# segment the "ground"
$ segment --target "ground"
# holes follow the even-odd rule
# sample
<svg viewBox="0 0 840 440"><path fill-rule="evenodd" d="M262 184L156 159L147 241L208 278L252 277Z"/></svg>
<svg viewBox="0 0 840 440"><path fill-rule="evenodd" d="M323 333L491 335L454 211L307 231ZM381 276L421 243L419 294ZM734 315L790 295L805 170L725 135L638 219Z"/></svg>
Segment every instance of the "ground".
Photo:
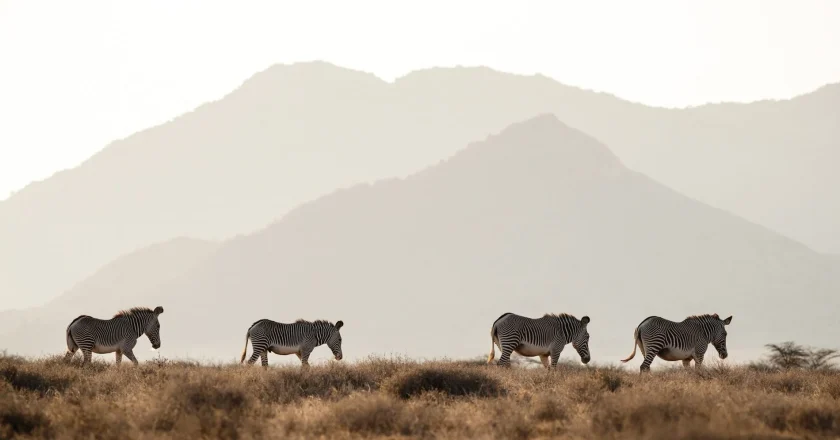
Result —
<svg viewBox="0 0 840 440"><path fill-rule="evenodd" d="M576 438L678 439L683 438L837 438L840 434L840 374L833 372L793 371L759 371L745 367L711 366L702 372L673 368L640 377L637 368L563 366L555 371L517 366L505 368L474 362L423 362L375 359L355 363L335 362L302 370L298 367L243 367L239 365L200 366L186 363L160 361L117 367L100 361L88 367L64 364L57 358L32 360L0 355L0 438L243 438L480 438L487 439Z"/></svg>

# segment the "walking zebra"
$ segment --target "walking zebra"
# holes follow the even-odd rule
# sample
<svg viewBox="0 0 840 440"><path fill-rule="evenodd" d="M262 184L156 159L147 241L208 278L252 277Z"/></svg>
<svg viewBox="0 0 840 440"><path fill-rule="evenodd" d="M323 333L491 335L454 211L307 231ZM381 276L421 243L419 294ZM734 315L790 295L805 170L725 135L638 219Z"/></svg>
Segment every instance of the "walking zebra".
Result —
<svg viewBox="0 0 840 440"><path fill-rule="evenodd" d="M304 367L308 366L308 359L313 350L320 345L327 344L337 361L342 359L342 338L339 331L343 324L340 320L334 324L324 320L317 320L312 322L300 319L291 324L281 323L265 319L261 319L253 324L247 331L245 345L241 357L240 363L244 362L246 356L248 341L252 343L253 353L247 364L251 365L260 357L263 368L268 366L268 351L281 355L296 354Z"/></svg>
<svg viewBox="0 0 840 440"><path fill-rule="evenodd" d="M704 356L710 342L715 348L721 359L725 359L728 355L726 347L727 332L725 326L731 324L732 316L722 320L717 314L692 315L679 323L655 316L650 317L642 321L634 332L634 348L632 354L621 362L626 363L635 356L637 346L641 349L645 358L640 368L640 372L650 371L650 365L656 356L667 361L677 361L682 360L684 367L689 367L691 360L695 360L695 368L701 368Z"/></svg>
<svg viewBox="0 0 840 440"><path fill-rule="evenodd" d="M589 337L586 325L591 321L587 315L579 320L572 315L564 314L547 314L540 318L534 319L510 313L505 313L494 322L491 331L491 351L487 362L491 363L495 356L495 348L497 344L502 352L498 362L499 365L510 365L510 357L513 351L523 356L539 356L543 365L549 369L548 358L551 358L551 367L556 367L560 355L566 344L571 342L584 364L590 362L590 354L588 345Z"/></svg>
<svg viewBox="0 0 840 440"><path fill-rule="evenodd" d="M67 352L65 356L65 361L69 361L73 357L77 350L81 349L83 356L83 364L90 363L92 353L103 354L116 352L116 365L120 365L123 354L136 366L138 362L132 351L139 337L146 334L154 349L161 347L159 315L163 313L163 308L159 306L153 310L143 307L137 307L118 312L112 319L104 320L85 315L79 316L68 325L66 333Z"/></svg>

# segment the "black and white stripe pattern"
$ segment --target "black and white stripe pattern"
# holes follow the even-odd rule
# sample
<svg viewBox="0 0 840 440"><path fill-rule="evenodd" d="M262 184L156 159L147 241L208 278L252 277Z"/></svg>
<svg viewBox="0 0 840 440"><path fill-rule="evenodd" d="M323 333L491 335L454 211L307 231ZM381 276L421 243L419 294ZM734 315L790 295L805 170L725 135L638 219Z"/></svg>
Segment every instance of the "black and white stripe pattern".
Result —
<svg viewBox="0 0 840 440"><path fill-rule="evenodd" d="M540 318L534 319L507 312L496 320L491 329L491 352L488 359L488 363L492 362L495 357L495 348L498 344L501 354L498 365L510 365L510 356L514 351L523 356L539 356L544 366L549 369L548 357L551 361L550 367L556 367L560 355L566 344L572 343L583 363L589 363L590 355L588 344L589 336L586 325L591 321L587 315L579 320L573 316L566 314L547 314Z"/></svg>
<svg viewBox="0 0 840 440"><path fill-rule="evenodd" d="M676 322L655 316L650 317L641 322L634 332L634 348L632 354L621 362L627 362L635 356L637 347L641 349L645 357L639 372L649 371L652 362L656 356L668 361L683 361L683 365L687 368L693 358L696 368L701 367L708 345L712 344L718 352L721 359L725 359L728 355L726 344L727 333L725 326L730 324L732 316L721 320L717 314L691 316L680 322Z"/></svg>
<svg viewBox="0 0 840 440"><path fill-rule="evenodd" d="M254 323L248 330L246 336L245 347L242 353L240 363L244 362L246 355L248 342L250 339L253 349L253 354L247 363L252 364L259 358L263 367L267 367L268 363L267 355L269 351L281 355L297 354L303 366L308 366L308 359L314 348L326 343L337 360L341 360L343 356L341 347L342 339L339 331L344 322L339 321L334 324L324 320L309 321L299 320L290 324L276 322L264 318Z"/></svg>
<svg viewBox="0 0 840 440"><path fill-rule="evenodd" d="M146 333L154 349L160 348L160 324L157 316L163 313L163 308L159 306L153 310L146 308L135 308L117 313L112 319L104 320L85 315L79 316L71 322L66 331L67 352L65 356L65 361L69 361L73 357L77 350L81 350L83 354L83 365L90 362L92 353L103 354L115 352L117 366L121 363L123 354L135 365L139 364L132 352L139 337Z"/></svg>

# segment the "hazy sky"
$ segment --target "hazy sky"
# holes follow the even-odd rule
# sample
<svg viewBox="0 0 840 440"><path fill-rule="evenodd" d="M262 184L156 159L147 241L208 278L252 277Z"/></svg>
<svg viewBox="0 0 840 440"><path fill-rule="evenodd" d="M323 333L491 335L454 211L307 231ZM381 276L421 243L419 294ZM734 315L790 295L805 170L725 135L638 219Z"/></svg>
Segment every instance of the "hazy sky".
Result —
<svg viewBox="0 0 840 440"><path fill-rule="evenodd" d="M230 91L252 74L273 64L317 59L372 72L389 81L414 69L436 66L481 65L516 73L542 73L567 84L609 92L628 99L661 106L687 106L713 101L745 101L796 96L840 79L840 57L834 55L840 47L840 1L714 1L692 2L654 1L577 2L569 1L334 1L285 2L226 1L0 1L0 200L29 182L76 165L113 140L167 120Z"/></svg>

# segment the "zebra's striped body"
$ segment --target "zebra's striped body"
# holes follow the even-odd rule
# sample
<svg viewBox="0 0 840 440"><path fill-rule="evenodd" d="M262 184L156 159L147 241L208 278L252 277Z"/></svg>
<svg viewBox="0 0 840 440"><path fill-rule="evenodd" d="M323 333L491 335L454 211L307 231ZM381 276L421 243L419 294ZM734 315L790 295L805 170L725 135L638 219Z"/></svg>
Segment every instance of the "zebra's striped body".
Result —
<svg viewBox="0 0 840 440"><path fill-rule="evenodd" d="M626 363L635 356L637 347L641 349L645 357L639 372L649 371L652 362L656 356L668 361L683 361L683 366L688 367L692 359L695 361L695 368L701 367L708 345L712 344L718 352L721 359L725 359L728 355L726 347L727 332L725 326L730 324L732 317L721 320L717 314L691 316L680 322L676 322L655 316L650 317L641 322L634 332L634 346L633 353L626 359L621 361Z"/></svg>
<svg viewBox="0 0 840 440"><path fill-rule="evenodd" d="M90 362L92 353L103 354L115 352L117 366L121 363L123 354L137 366L138 362L133 353L133 349L139 337L146 333L154 349L160 348L160 324L157 316L163 313L163 308L159 306L154 310L146 308L135 308L117 313L112 319L104 320L85 315L80 316L73 320L67 328L66 333L67 352L64 359L68 362L79 349L83 353L83 365Z"/></svg>
<svg viewBox="0 0 840 440"><path fill-rule="evenodd" d="M263 319L253 323L246 334L245 348L242 353L240 363L244 362L246 356L248 341L252 343L253 353L247 364L253 364L259 357L263 367L267 367L268 363L267 355L269 351L279 355L297 354L303 366L308 366L308 359L311 353L316 347L325 344L330 348L336 360L341 360L343 356L341 347L342 339L339 331L344 322L339 321L334 324L323 320L310 321L300 320L290 324L276 322L267 319Z"/></svg>
<svg viewBox="0 0 840 440"><path fill-rule="evenodd" d="M496 320L491 329L491 352L488 359L488 363L492 362L495 357L495 348L497 344L502 353L497 364L504 365L510 365L510 356L514 351L523 356L539 356L544 366L549 369L548 357L551 361L550 367L556 367L561 352L568 343L572 343L580 356L583 363L589 363L590 355L588 344L589 336L586 325L591 321L589 317L585 316L579 320L573 316L565 314L547 314L540 318L534 319L507 312Z"/></svg>

